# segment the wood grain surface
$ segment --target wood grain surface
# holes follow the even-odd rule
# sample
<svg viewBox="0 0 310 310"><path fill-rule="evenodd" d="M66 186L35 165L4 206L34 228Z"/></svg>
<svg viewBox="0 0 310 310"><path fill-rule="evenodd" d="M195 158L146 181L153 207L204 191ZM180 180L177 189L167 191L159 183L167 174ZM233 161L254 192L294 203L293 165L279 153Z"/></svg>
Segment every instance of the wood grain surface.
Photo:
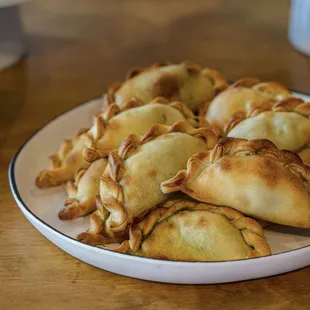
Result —
<svg viewBox="0 0 310 310"><path fill-rule="evenodd" d="M139 309L248 309L255 310L310 309L310 268L264 279L220 285L172 285L148 282L124 277L100 270L79 261L63 252L47 240L27 221L19 210L11 194L8 183L7 171L10 160L25 139L53 117L74 106L102 94L109 83L123 79L129 69L138 65L146 65L159 60L170 60L176 62L186 59L220 70L230 80L246 76L258 77L264 80L278 80L293 89L310 93L310 59L294 50L287 41L289 1L285 0L248 1L212 0L191 1L187 0L143 1L97 0L33 1L23 5L21 11L27 37L28 56L11 68L0 73L0 279L0 309Z"/></svg>

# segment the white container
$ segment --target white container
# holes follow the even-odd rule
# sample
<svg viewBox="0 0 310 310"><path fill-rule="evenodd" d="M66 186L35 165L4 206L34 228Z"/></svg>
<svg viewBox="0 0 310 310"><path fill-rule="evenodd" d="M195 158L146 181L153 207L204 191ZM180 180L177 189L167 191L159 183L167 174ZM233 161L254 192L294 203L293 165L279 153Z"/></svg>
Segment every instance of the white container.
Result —
<svg viewBox="0 0 310 310"><path fill-rule="evenodd" d="M92 117L102 108L102 99L98 98L90 102L79 105L51 121L31 137L20 149L12 161L9 170L10 186L15 199L19 207L27 219L48 239L61 249L80 260L97 267L115 273L140 279L170 283L197 284L205 284L231 282L264 277L284 273L310 265L310 230L304 229L290 228L286 226L267 227L264 232L273 254L269 256L242 260L214 262L202 262L170 261L146 258L114 252L107 249L96 247L79 242L75 237L79 233L86 230L89 226L89 218L85 217L70 221L60 221L57 215L66 197L62 187L57 187L41 190L36 187L34 181L38 171L48 165L48 155L56 151L65 137L74 136L79 127L90 127ZM44 254L39 255L35 259L44 260ZM310 100L310 96L303 95L305 100ZM300 93L292 93L298 97L300 97ZM55 277L57 277L59 271L55 270Z"/></svg>
<svg viewBox="0 0 310 310"><path fill-rule="evenodd" d="M18 61L22 56L25 52L25 43L19 9L19 4L25 0L0 0L0 70L4 69L12 65Z"/></svg>
<svg viewBox="0 0 310 310"><path fill-rule="evenodd" d="M291 3L290 17L289 26L289 40L292 45L299 51L310 56L310 0L292 0Z"/></svg>

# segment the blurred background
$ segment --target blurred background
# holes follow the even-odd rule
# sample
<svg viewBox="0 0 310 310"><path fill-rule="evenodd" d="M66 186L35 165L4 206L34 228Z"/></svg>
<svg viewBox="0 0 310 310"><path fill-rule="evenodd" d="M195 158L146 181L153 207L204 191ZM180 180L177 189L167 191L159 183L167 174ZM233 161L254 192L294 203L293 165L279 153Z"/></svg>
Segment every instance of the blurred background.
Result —
<svg viewBox="0 0 310 310"><path fill-rule="evenodd" d="M230 81L242 77L257 77L263 80L276 80L295 90L310 92L310 58L298 52L288 42L288 28L290 0L262 0L258 1L238 0L149 0L89 0L31 0L20 5L20 15L25 35L26 55L18 63L0 72L0 121L3 129L0 135L0 144L6 142L6 150L10 148L9 132L14 138L14 147L50 119L64 111L82 102L101 95L111 82L122 80L129 69L136 66L144 66L160 60L168 60L175 62L190 60L202 65L217 69ZM19 132L19 125L22 121L23 132Z"/></svg>
<svg viewBox="0 0 310 310"><path fill-rule="evenodd" d="M189 60L220 71L226 79L232 81L242 77L256 77L264 81L277 81L294 90L310 93L310 57L297 51L289 42L288 37L291 4L296 2L308 4L308 10L301 9L302 15L310 21L310 0L159 0L0 0L0 63L10 52L20 55L24 44L25 54L13 65L0 70L0 227L0 278L3 283L0 288L0 310L8 310L1 303L13 305L10 309L49 309L89 308L93 305L110 309L195 309L208 308L211 296L218 305L217 309L250 309L259 310L309 309L309 268L277 277L239 283L209 286L189 286L153 284L102 272L70 257L52 245L31 226L16 206L8 184L8 166L13 156L24 142L43 125L64 111L103 94L110 83L123 80L129 69L138 66L146 66L158 61L167 60L174 62ZM22 2L14 7L11 3ZM310 45L310 25L308 36ZM72 138L64 133L64 138ZM16 41L10 39L12 34Z"/></svg>

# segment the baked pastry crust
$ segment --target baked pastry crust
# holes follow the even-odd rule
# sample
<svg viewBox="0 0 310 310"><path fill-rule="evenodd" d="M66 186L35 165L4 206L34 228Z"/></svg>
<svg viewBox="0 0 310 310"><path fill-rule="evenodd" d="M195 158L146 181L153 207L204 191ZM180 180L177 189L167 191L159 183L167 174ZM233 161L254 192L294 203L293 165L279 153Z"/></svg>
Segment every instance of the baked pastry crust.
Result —
<svg viewBox="0 0 310 310"><path fill-rule="evenodd" d="M304 165L299 156L289 151L279 151L274 144L268 140L248 140L233 138L224 138L212 150L196 154L189 159L186 170L179 171L176 176L162 183L161 188L164 193L171 193L179 190L198 200L220 206L228 206L255 218L279 224L305 228L310 228L310 167Z"/></svg>
<svg viewBox="0 0 310 310"><path fill-rule="evenodd" d="M179 121L171 127L157 124L152 127L142 138L136 135L130 135L123 143L120 148L111 152L106 170L101 178L100 189L100 194L101 202L99 206L100 225L102 234L110 236L116 233L123 233L127 232L129 226L152 208L165 200L169 197L163 194L160 189L160 183L166 179L172 176L186 165L188 158L197 152L213 147L217 141L217 137L211 127L204 127L196 129L187 121ZM78 236L79 240L89 239L86 232Z"/></svg>
<svg viewBox="0 0 310 310"><path fill-rule="evenodd" d="M224 91L217 95L211 102L207 110L205 110L205 119L212 125L222 131L224 127L235 114L241 112L245 112L255 109L260 109L265 110L269 108L278 101L286 98L292 96L288 89L287 89L281 84L274 82L261 82L257 79L249 78L245 78L237 81L231 85Z"/></svg>
<svg viewBox="0 0 310 310"><path fill-rule="evenodd" d="M109 87L107 93L104 97L104 108L110 104L114 103L122 107L124 103L133 97L137 97L144 102L148 102L158 96L162 96L168 99L169 101L180 100L185 103L188 107L194 111L198 110L200 105L210 101L219 92L227 88L228 84L218 71L207 68L202 68L198 65L189 61L185 61L180 64L171 64L167 62L156 63L149 67L143 68L132 69L123 83L115 83Z"/></svg>
<svg viewBox="0 0 310 310"><path fill-rule="evenodd" d="M77 173L75 178L75 182L70 181L66 183L65 189L69 197L64 204L66 206L59 211L58 216L61 220L67 220L86 215L96 210L96 196L99 194L100 178L106 167L107 163L107 158L102 158L98 159L91 164L88 169L80 169Z"/></svg>
<svg viewBox="0 0 310 310"><path fill-rule="evenodd" d="M129 101L121 108L114 104L110 105L108 109L104 112L99 113L94 119L94 124L89 130L85 129L79 132L75 139L71 140L65 140L57 154L50 156L51 162L51 166L50 170L42 170L36 178L36 185L41 188L55 186L68 181L72 181L76 173L79 169L85 169L89 167L90 163L99 158L107 157L110 151L118 146L130 133L143 134L153 125L157 123L170 125L179 120L188 119L192 124L198 123L193 114L185 105L180 102L174 102L170 103L164 98L154 98L150 103L146 105L140 100L136 98Z"/></svg>
<svg viewBox="0 0 310 310"><path fill-rule="evenodd" d="M80 233L77 237L77 240L87 244L94 245L101 247L104 247L104 245L114 243L119 243L127 239L128 239L128 232L114 232L106 231L103 233L104 229L103 224L108 216L108 211L104 207L101 200L99 195L95 196L97 210L93 212L90 216L90 224L88 230L85 232Z"/></svg>
<svg viewBox="0 0 310 310"><path fill-rule="evenodd" d="M291 97L280 101L271 107L264 110L262 108L250 110L247 114L243 112L235 114L224 128L225 136L246 139L267 139L274 143L279 149L284 149L297 152L304 162L310 162L310 103L306 103L302 99Z"/></svg>
<svg viewBox="0 0 310 310"><path fill-rule="evenodd" d="M271 254L270 248L264 236L261 225L253 219L246 217L239 212L231 208L225 207L218 207L213 205L185 200L178 200L174 201L169 201L149 213L139 222L131 227L129 233L129 240L124 241L116 251L150 258L187 261L217 261L243 259L269 255Z"/></svg>

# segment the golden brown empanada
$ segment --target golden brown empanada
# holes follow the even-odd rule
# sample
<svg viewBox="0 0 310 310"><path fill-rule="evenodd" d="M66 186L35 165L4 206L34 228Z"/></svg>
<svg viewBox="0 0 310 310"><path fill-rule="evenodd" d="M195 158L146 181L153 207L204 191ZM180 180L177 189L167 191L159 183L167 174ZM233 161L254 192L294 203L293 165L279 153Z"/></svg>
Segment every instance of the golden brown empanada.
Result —
<svg viewBox="0 0 310 310"><path fill-rule="evenodd" d="M67 181L72 181L76 172L80 169L84 169L88 168L91 162L99 158L107 156L111 150L119 146L122 141L131 133L143 135L154 124L162 124L171 125L177 121L186 119L195 123L193 113L183 104L179 102L174 102L170 103L164 98L156 98L145 106L141 101L136 98L129 101L121 109L115 104L109 106L107 110L99 114L95 117L94 126L90 129L81 131L73 141L66 140L61 147L59 152L51 156L52 166L50 170L42 170L36 178L36 183L38 187L44 188L57 185Z"/></svg>
<svg viewBox="0 0 310 310"><path fill-rule="evenodd" d="M267 139L274 143L279 149L284 149L297 152L302 159L307 162L310 162L310 103L306 103L300 99L291 97L278 102L266 111L258 110L254 109L248 112L248 114L240 113L232 118L225 128L226 136L231 137L249 139Z"/></svg>
<svg viewBox="0 0 310 310"><path fill-rule="evenodd" d="M103 234L103 229L102 225L106 217L106 211L102 204L101 200L99 195L95 197L96 201L97 210L90 215L90 223L89 227L87 231L79 234L76 238L84 243L92 245L103 246L107 244L115 243L119 243L127 239L128 239L128 232L112 232L108 231Z"/></svg>
<svg viewBox="0 0 310 310"><path fill-rule="evenodd" d="M210 127L203 127L195 130L188 121L179 121L170 127L163 125L155 125L141 138L136 135L130 135L122 144L118 150L113 150L109 156L109 161L106 170L101 178L100 189L100 194L101 202L98 206L98 223L100 223L101 233L109 236L115 233L125 233L130 225L137 219L152 208L169 197L163 194L160 189L160 183L173 175L182 168L186 167L186 163L189 157L195 153L213 147L217 140L216 136ZM87 232L79 235L78 240L90 239Z"/></svg>
<svg viewBox="0 0 310 310"><path fill-rule="evenodd" d="M146 103L158 96L162 96L171 101L180 100L185 103L188 107L194 111L198 110L198 108L202 103L210 101L216 94L226 88L228 85L224 78L217 71L206 68L202 68L196 64L187 61L180 64L157 63L150 67L132 70L127 76L127 80L123 83L114 84L109 88L105 97L105 106L114 103L121 107L129 100L134 97L137 97Z"/></svg>
<svg viewBox="0 0 310 310"><path fill-rule="evenodd" d="M297 227L310 228L310 167L306 166L296 154L289 151L279 151L274 144L268 140L248 140L233 138L227 138L220 141L212 150L196 154L189 159L186 170L179 171L176 176L162 183L161 188L164 193L171 193L179 190L200 201L222 206L229 206L249 216L275 223Z"/></svg>
<svg viewBox="0 0 310 310"><path fill-rule="evenodd" d="M78 217L83 216L92 212L96 210L96 203L95 199L99 192L100 178L106 167L107 163L107 158L102 158L95 161L90 165L88 169L83 169L79 170L75 178L75 184L71 181L67 182L66 187L66 191L69 197L65 202L65 207L59 211L58 215L60 219L64 220L71 219Z"/></svg>
<svg viewBox="0 0 310 310"><path fill-rule="evenodd" d="M130 254L152 258L180 261L214 261L233 260L250 258L267 255L271 254L270 248L264 236L262 228L259 223L252 219L231 208L225 207L218 207L213 205L185 200L179 200L175 201L170 201L146 215L141 221L130 228L129 239L123 242L117 251Z"/></svg>
<svg viewBox="0 0 310 310"><path fill-rule="evenodd" d="M229 88L217 95L211 102L206 112L205 117L210 124L217 127L219 130L223 130L224 127L234 114L240 112L244 112L255 109L263 109L270 108L275 102L291 96L289 90L279 83L273 82L260 82L256 79L244 78L246 79L241 79L232 84Z"/></svg>

